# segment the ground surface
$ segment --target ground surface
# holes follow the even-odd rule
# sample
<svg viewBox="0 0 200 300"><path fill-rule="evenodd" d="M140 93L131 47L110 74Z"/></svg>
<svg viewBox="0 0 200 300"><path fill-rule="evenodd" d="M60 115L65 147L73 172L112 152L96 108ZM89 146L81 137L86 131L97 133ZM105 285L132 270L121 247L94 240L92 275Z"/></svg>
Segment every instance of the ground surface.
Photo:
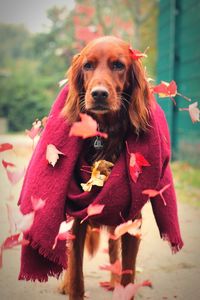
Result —
<svg viewBox="0 0 200 300"><path fill-rule="evenodd" d="M181 252L175 255L171 254L168 244L160 239L151 209L150 204L146 205L143 212L143 237L137 262L138 271L137 278L137 282L147 279L151 280L153 284L153 289L147 288L142 288L135 299L150 299L154 300L169 299L196 300L200 299L200 236L199 232L200 218L200 209L190 205L179 203L179 215L183 238L185 246ZM3 267L0 271L0 300L24 300L28 299L33 300L58 300L67 299L66 296L58 294L57 289L58 284L57 280L52 279L47 283L38 283L22 282L17 280L20 262L20 248L5 251L3 259ZM99 287L99 282L109 280L109 274L105 271L99 270L99 266L108 262L108 257L102 250L107 247L106 242L107 237L103 234L100 248L96 257L91 260L86 256L84 266L85 272L86 290L91 300L108 300L112 299L112 293L106 291ZM31 142L25 137L1 137L0 143L5 142L13 142L16 146L15 154L11 151L2 153L0 158L16 162L20 168L27 164L31 151ZM5 172L0 166L0 173L1 179L0 188L1 192L0 211L0 243L7 234L7 221L5 205L6 201L14 202L16 200L6 200L12 195L17 198L21 185L21 183L11 189L6 177Z"/></svg>

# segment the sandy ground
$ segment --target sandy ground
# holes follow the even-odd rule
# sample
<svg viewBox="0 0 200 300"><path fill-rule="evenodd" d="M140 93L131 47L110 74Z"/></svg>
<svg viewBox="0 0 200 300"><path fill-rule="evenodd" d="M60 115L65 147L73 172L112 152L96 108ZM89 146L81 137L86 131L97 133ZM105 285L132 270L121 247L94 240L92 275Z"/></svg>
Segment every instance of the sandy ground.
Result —
<svg viewBox="0 0 200 300"><path fill-rule="evenodd" d="M157 227L155 223L150 204L146 205L143 211L143 238L141 244L137 262L137 267L140 272L137 273L137 282L147 279L151 280L153 284L152 289L146 287L141 289L137 295L136 299L147 299L158 300L165 299L200 300L200 236L199 231L200 209L179 203L179 214L182 233L185 245L182 251L176 255L172 255L170 248L167 243L162 241L159 236ZM0 271L0 300L24 300L28 299L33 300L58 300L67 299L67 296L61 295L57 292L58 280L51 278L48 283L36 283L17 281L20 263L20 248L13 248L15 249L5 251L3 258L3 267ZM99 286L99 281L106 281L110 278L108 272L99 270L99 266L108 262L108 256L103 251L107 246L107 238L104 233L101 240L101 246L97 255L92 260L85 256L84 266L86 291L92 300L108 300L112 299L112 293L104 290ZM8 201L14 204L15 200L7 200L13 198L17 199L21 185L20 183L11 188L6 177L5 170L0 166L0 174L1 178L0 187L1 194L0 209L0 242L7 236L8 226L5 204ZM27 164L31 154L31 141L21 136L1 136L0 143L5 142L10 142L16 145L16 152L10 151L1 153L0 159L5 159L16 163L20 169Z"/></svg>

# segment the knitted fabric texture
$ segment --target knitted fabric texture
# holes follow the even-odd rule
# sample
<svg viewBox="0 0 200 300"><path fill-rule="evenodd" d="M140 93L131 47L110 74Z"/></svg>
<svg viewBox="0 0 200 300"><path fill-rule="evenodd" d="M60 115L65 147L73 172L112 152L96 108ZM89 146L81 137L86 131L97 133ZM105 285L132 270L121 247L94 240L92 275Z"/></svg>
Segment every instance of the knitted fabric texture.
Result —
<svg viewBox="0 0 200 300"><path fill-rule="evenodd" d="M68 86L65 86L59 94L50 112L46 126L35 149L27 170L19 201L20 209L24 215L32 211L31 197L46 199L46 206L36 212L34 222L29 232L24 237L30 241L29 245L23 246L21 256L21 267L19 279L47 281L49 276L59 276L63 269L67 267L66 241L58 241L56 248L52 249L61 222L66 221L66 213L71 216L82 219L87 215L87 208L91 203L105 205L102 213L90 218L103 225L119 225L122 221L122 217L126 220L133 219L149 199L147 195L141 194L144 189L154 189L159 190L167 184L171 184L169 188L164 191L164 195L167 205L164 205L160 195L150 199L155 217L161 237L169 241L174 253L182 248L183 244L180 233L178 219L176 198L169 164L170 156L170 142L167 123L163 112L157 103L151 110L149 131L138 137L133 133L129 134L127 140L128 148L131 153L140 153L151 165L143 168L136 183L132 181L129 170L130 156L125 145L108 178L103 187L92 187L91 192L84 192L80 187L80 182L77 183L75 174L81 167L81 154L85 142L80 137L69 137L70 127L60 114L67 98ZM46 159L46 149L48 144L53 144L58 149L65 154L60 156L55 166L50 165ZM84 172L79 172L82 182L86 182L88 178Z"/></svg>

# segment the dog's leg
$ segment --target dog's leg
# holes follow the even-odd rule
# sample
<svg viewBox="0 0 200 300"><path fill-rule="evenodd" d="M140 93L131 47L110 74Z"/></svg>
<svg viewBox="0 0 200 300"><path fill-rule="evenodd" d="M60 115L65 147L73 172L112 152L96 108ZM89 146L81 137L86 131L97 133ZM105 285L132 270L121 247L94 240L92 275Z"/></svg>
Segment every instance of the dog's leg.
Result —
<svg viewBox="0 0 200 300"><path fill-rule="evenodd" d="M108 242L108 246L109 258L110 264L114 264L119 258L120 241L118 240L109 239ZM115 286L115 284L120 282L120 276L116 274L111 273L110 276L110 281L108 282L103 282L102 281L101 286L107 289L108 290L114 290ZM114 235L114 229L113 227L109 227L108 230L111 235Z"/></svg>
<svg viewBox="0 0 200 300"><path fill-rule="evenodd" d="M125 286L132 282L133 284L135 277L135 271L136 259L139 247L140 241L141 240L137 238L127 233L128 234L124 234L121 238L122 248L122 270L132 270L132 274L122 274L121 280L121 284L124 286Z"/></svg>
<svg viewBox="0 0 200 300"><path fill-rule="evenodd" d="M69 296L69 300L83 300L84 298L84 287L83 266L83 261L84 245L87 227L87 221L80 225L80 220L75 219L72 230L72 232L76 237L72 242L69 251L68 264L68 268L66 276L67 283L66 283L68 290Z"/></svg>

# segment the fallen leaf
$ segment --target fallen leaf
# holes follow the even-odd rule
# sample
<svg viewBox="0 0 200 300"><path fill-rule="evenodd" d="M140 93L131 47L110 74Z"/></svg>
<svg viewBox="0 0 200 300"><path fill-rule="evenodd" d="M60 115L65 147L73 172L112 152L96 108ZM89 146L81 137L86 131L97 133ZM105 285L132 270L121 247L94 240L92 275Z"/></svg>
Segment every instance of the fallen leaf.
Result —
<svg viewBox="0 0 200 300"><path fill-rule="evenodd" d="M59 158L59 154L62 155L66 155L60 151L52 144L48 144L47 146L46 153L46 159L48 160L49 164L50 164L54 167L57 162Z"/></svg>
<svg viewBox="0 0 200 300"><path fill-rule="evenodd" d="M146 167L150 166L150 163L146 160L142 154L138 153L132 153L130 152L128 147L128 143L126 141L126 145L128 153L130 156L129 168L131 179L136 183L140 174L142 173L142 167Z"/></svg>
<svg viewBox="0 0 200 300"><path fill-rule="evenodd" d="M71 128L69 134L69 136L78 136L83 138L84 139L90 137L96 136L100 136L104 138L106 138L109 136L105 133L104 133L97 131L97 126L98 128L97 122L90 116L89 115L80 113L80 115L81 121L77 122L74 123Z"/></svg>
<svg viewBox="0 0 200 300"><path fill-rule="evenodd" d="M166 189L170 187L171 184L168 184L166 185L159 191L151 189L147 189L142 191L142 194L148 195L150 198L154 197L158 195L160 195L160 196L162 199L165 206L167 205L167 204L164 198L163 193Z"/></svg>
<svg viewBox="0 0 200 300"><path fill-rule="evenodd" d="M105 206L105 205L94 204L90 204L87 209L87 215L82 221L81 219L81 223L82 223L91 216L101 214Z"/></svg>
<svg viewBox="0 0 200 300"><path fill-rule="evenodd" d="M74 239L76 237L69 232L72 228L74 222L73 218L72 220L68 222L64 221L60 224L59 231L55 239L54 244L52 248L52 249L56 249L54 248L56 247L58 240Z"/></svg>
<svg viewBox="0 0 200 300"><path fill-rule="evenodd" d="M130 220L127 222L121 224L115 228L114 234L116 237L117 238L121 237L122 235L128 232L130 234L137 237L141 237L141 231L142 219L137 219L133 221L131 220Z"/></svg>
<svg viewBox="0 0 200 300"><path fill-rule="evenodd" d="M1 152L13 149L13 145L9 143L3 143L1 144L0 145L0 152Z"/></svg>
<svg viewBox="0 0 200 300"><path fill-rule="evenodd" d="M36 211L43 208L45 206L46 202L46 200L42 200L41 198L37 198L31 197L32 206L34 211Z"/></svg>

